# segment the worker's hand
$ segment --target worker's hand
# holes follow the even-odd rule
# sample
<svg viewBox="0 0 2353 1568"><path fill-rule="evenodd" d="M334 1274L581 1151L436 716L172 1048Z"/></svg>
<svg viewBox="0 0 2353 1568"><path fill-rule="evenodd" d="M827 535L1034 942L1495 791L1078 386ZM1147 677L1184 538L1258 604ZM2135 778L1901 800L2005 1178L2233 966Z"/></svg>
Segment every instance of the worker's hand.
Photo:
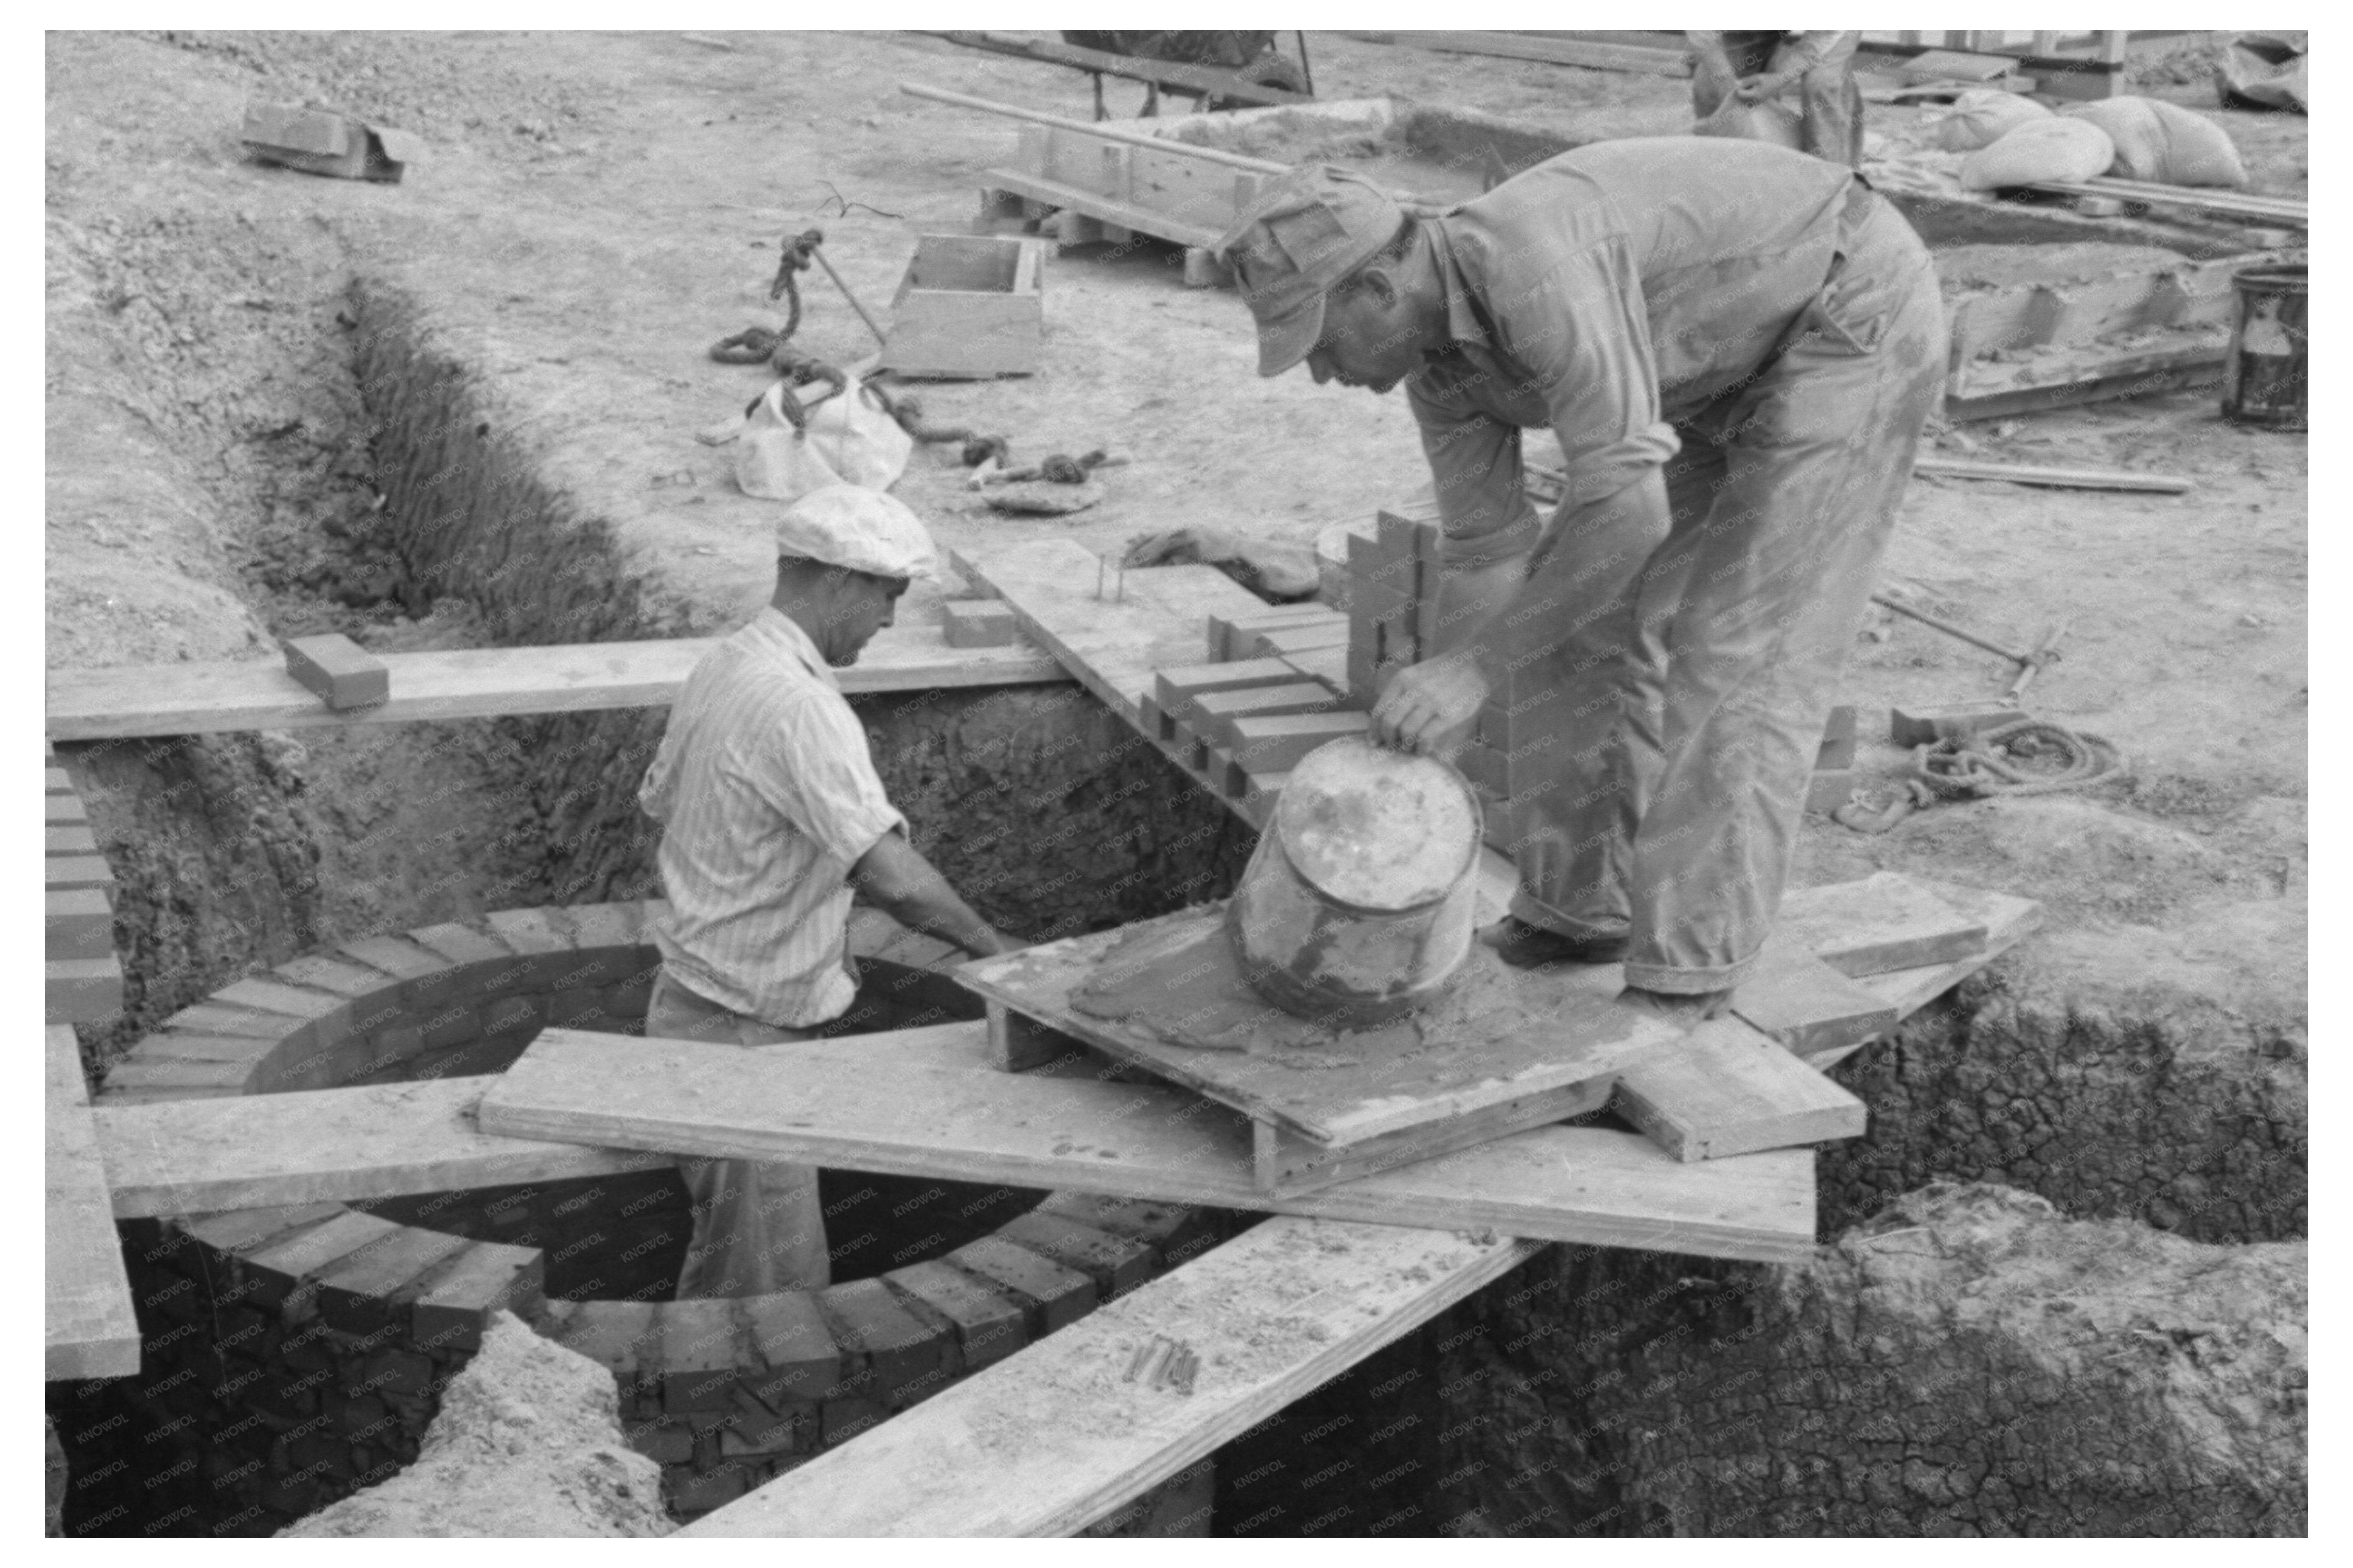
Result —
<svg viewBox="0 0 2353 1568"><path fill-rule="evenodd" d="M1790 79L1788 76L1770 73L1761 73L1742 79L1736 89L1736 95L1742 102L1753 105L1776 96L1787 88Z"/></svg>
<svg viewBox="0 0 2353 1568"><path fill-rule="evenodd" d="M1474 658L1464 652L1443 654L1404 669L1391 679L1373 710L1373 737L1382 745L1450 760L1462 748L1490 692L1489 681Z"/></svg>

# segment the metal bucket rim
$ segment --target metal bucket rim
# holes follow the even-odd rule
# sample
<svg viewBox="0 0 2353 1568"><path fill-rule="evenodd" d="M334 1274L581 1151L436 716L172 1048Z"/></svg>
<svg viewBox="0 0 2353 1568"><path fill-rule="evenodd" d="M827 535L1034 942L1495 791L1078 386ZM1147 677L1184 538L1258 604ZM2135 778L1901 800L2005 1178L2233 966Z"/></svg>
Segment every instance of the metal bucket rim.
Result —
<svg viewBox="0 0 2353 1568"><path fill-rule="evenodd" d="M2304 292L2308 290L2308 264L2276 263L2246 268L2232 275L2233 288L2253 291L2259 289L2285 292Z"/></svg>

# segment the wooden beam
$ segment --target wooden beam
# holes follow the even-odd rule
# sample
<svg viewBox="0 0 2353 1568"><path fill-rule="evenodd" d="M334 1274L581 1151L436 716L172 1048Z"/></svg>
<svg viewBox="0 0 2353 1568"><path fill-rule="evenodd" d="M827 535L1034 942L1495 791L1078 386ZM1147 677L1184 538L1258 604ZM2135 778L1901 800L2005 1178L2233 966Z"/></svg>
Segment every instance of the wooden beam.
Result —
<svg viewBox="0 0 2353 1568"><path fill-rule="evenodd" d="M47 734L58 741L417 721L669 705L713 638L685 639L383 654L390 682L390 700L361 710L333 711L277 663L248 661L52 669L47 674ZM849 694L1056 681L1067 679L1050 658L1027 643L1002 647L951 648L936 625L885 628L855 664L838 672L841 689Z"/></svg>
<svg viewBox="0 0 2353 1568"><path fill-rule="evenodd" d="M890 1537L1050 1537L1071 1535L1174 1475L1534 1254L1533 1247L1497 1237L1278 1218L1263 1224L680 1531L681 1538ZM1158 1334L1193 1349L1200 1364L1189 1394L1123 1378L1137 1350Z"/></svg>
<svg viewBox="0 0 2353 1568"><path fill-rule="evenodd" d="M1952 478L2001 481L2041 487L2173 494L2185 493L2196 488L2195 481L2183 478L2158 474L1986 462L1926 456L1915 459L1915 472Z"/></svg>
<svg viewBox="0 0 2353 1568"><path fill-rule="evenodd" d="M1688 54L1683 49L1599 43L1566 38L1536 37L1518 32L1462 30L1415 30L1375 33L1345 32L1342 36L1430 51L1504 58L1599 69L1684 78L1693 74Z"/></svg>
<svg viewBox="0 0 2353 1568"><path fill-rule="evenodd" d="M126 1218L325 1202L343 1202L658 1168L669 1161L662 1154L519 1139L480 1131L473 1108L495 1079L474 1076L367 1087L98 1107L93 1115L116 1215Z"/></svg>
<svg viewBox="0 0 2353 1568"><path fill-rule="evenodd" d="M2021 188L2060 195L2109 197L2137 205L2178 207L2217 216L2257 218L2268 223L2307 228L2310 206L2307 199L2237 191L2225 188L2175 185L2099 175L2081 182L2045 181L2033 183Z"/></svg>
<svg viewBox="0 0 2353 1568"><path fill-rule="evenodd" d="M1018 38L1003 33L984 31L919 30L958 46L1032 59L1082 70L1148 82L1255 106L1277 106L1314 102L1313 96L1250 81L1233 72L1198 66L1160 61L1079 47L1063 42Z"/></svg>
<svg viewBox="0 0 2353 1568"><path fill-rule="evenodd" d="M1656 1051L1620 1074L1611 1108L1681 1161L1694 1162L1861 1136L1867 1127L1867 1110L1856 1097L1738 1017L1721 1017L1698 1026L1676 1049Z"/></svg>
<svg viewBox="0 0 2353 1568"><path fill-rule="evenodd" d="M70 1026L50 1026L44 1032L45 1107L45 1377L48 1379L121 1377L136 1374L142 1362L140 1335L74 1033Z"/></svg>
<svg viewBox="0 0 2353 1568"><path fill-rule="evenodd" d="M485 1132L705 1156L783 1160L934 1178L1072 1189L1116 1196L1448 1229L1483 1226L1521 1237L1731 1257L1790 1258L1811 1249L1814 1220L1811 1150L1783 1150L1712 1164L1682 1165L1639 1135L1599 1128L1545 1127L1307 1193L1264 1194L1255 1184L1250 1122L1222 1107L1164 1085L997 1071L989 1063L985 1026L976 1022L808 1044L783 1053L547 1029L482 1098L478 1116Z"/></svg>

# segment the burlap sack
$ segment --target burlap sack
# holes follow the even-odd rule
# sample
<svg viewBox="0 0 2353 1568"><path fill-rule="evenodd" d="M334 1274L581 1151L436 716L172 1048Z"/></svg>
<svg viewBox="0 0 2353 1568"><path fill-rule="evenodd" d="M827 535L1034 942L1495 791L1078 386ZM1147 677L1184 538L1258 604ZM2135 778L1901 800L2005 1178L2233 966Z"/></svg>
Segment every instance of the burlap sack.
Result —
<svg viewBox="0 0 2353 1568"><path fill-rule="evenodd" d="M2109 136L2116 148L2115 162L2105 173L2118 178L2189 186L2243 186L2247 176L2234 144L2220 126L2193 110L2166 101L2139 97L2124 96L2070 106L2064 115L2097 125Z"/></svg>
<svg viewBox="0 0 2353 1568"><path fill-rule="evenodd" d="M1799 112L1773 100L1753 105L1744 103L1736 96L1727 96L1713 113L1694 125L1694 134L1761 141L1796 150L1803 150L1802 118Z"/></svg>
<svg viewBox="0 0 2353 1568"><path fill-rule="evenodd" d="M1962 185L1970 190L1997 189L2048 181L2074 182L2105 174L2115 157L2115 144L2098 125L2084 119L2055 116L2028 121L2006 132L1992 143L1968 155L1959 172Z"/></svg>
<svg viewBox="0 0 2353 1568"><path fill-rule="evenodd" d="M2016 126L2052 116L2049 108L2022 94L1991 89L1974 89L1961 93L1949 111L1935 123L1938 147L1947 152L1969 153L1988 146Z"/></svg>
<svg viewBox="0 0 2353 1568"><path fill-rule="evenodd" d="M739 487L748 495L790 502L815 489L843 482L884 491L902 474L913 445L912 437L885 412L861 395L860 383L852 377L845 392L824 399L807 414L807 433L797 430L781 411L779 380L759 402L740 436L734 472ZM803 388L813 395L820 387Z"/></svg>

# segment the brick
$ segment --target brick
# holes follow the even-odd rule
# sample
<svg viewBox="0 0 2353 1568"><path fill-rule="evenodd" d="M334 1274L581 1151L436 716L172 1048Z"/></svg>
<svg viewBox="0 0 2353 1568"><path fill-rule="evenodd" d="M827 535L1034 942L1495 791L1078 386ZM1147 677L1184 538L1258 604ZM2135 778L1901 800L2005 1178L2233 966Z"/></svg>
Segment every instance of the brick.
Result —
<svg viewBox="0 0 2353 1568"><path fill-rule="evenodd" d="M289 984L322 991L348 1001L373 996L397 987L387 976L370 966L357 964L323 953L308 953L278 965L269 973Z"/></svg>
<svg viewBox="0 0 2353 1568"><path fill-rule="evenodd" d="M101 958L49 960L45 962L45 1021L48 1024L90 1022L111 1017L122 1011L123 979L118 960L111 952Z"/></svg>
<svg viewBox="0 0 2353 1568"><path fill-rule="evenodd" d="M341 1204L322 1204L232 1211L188 1217L178 1224L182 1232L206 1247L235 1260L270 1241L318 1226L347 1211Z"/></svg>
<svg viewBox="0 0 2353 1568"><path fill-rule="evenodd" d="M1819 769L1812 773L1803 808L1808 813L1825 816L1848 804L1855 789L1856 774L1853 769Z"/></svg>
<svg viewBox="0 0 2353 1568"><path fill-rule="evenodd" d="M538 907L499 910L487 915L485 921L493 935L504 941L519 953L536 954L575 952L575 946L570 931L557 921L552 911Z"/></svg>
<svg viewBox="0 0 2353 1568"><path fill-rule="evenodd" d="M45 825L74 825L86 824L88 820L86 809L78 796L71 794L46 795L44 803Z"/></svg>
<svg viewBox="0 0 2353 1568"><path fill-rule="evenodd" d="M332 1327L351 1333L369 1334L389 1326L406 1326L405 1301L396 1301L396 1293L470 1245L462 1237L416 1227L403 1227L395 1234L341 1260L320 1277L319 1308L322 1318Z"/></svg>
<svg viewBox="0 0 2353 1568"><path fill-rule="evenodd" d="M734 1408L733 1397L741 1368L750 1361L742 1342L746 1337L733 1299L687 1299L661 1304L656 1310L663 1409L671 1414L701 1411L729 1412Z"/></svg>
<svg viewBox="0 0 2353 1568"><path fill-rule="evenodd" d="M487 1242L474 1242L427 1279L410 1307L417 1345L470 1352L479 1348L480 1334L493 1313L502 1309L526 1319L535 1316L543 1300L543 1259L536 1249Z"/></svg>
<svg viewBox="0 0 2353 1568"><path fill-rule="evenodd" d="M1250 773L1272 773L1291 769L1317 747L1342 736L1363 733L1368 724L1367 715L1358 712L1330 712L1254 718L1246 716L1233 721L1233 760L1237 765Z"/></svg>
<svg viewBox="0 0 2353 1568"><path fill-rule="evenodd" d="M622 1425L625 1439L632 1449L659 1464L687 1463L692 1459L695 1448L695 1432L683 1422L661 1419L626 1422Z"/></svg>
<svg viewBox="0 0 2353 1568"><path fill-rule="evenodd" d="M516 955L504 943L462 924L449 922L409 930L405 934L407 940L457 965L470 965L512 961Z"/></svg>
<svg viewBox="0 0 2353 1568"><path fill-rule="evenodd" d="M323 634L288 640L282 647L288 673L308 689L318 694L329 709L340 711L383 703L389 696L389 666L343 634Z"/></svg>
<svg viewBox="0 0 2353 1568"><path fill-rule="evenodd" d="M364 1247L400 1233L405 1227L356 1210L346 1210L323 1224L281 1240L267 1243L244 1256L243 1262L257 1286L256 1300L280 1308L289 1322L305 1321L316 1315L317 1277Z"/></svg>
<svg viewBox="0 0 2353 1568"><path fill-rule="evenodd" d="M206 1061L239 1063L249 1068L269 1054L275 1042L246 1037L174 1033L153 1034L141 1039L123 1058L126 1062Z"/></svg>
<svg viewBox="0 0 2353 1568"><path fill-rule="evenodd" d="M1163 712L1181 717L1191 697L1198 693L1295 683L1298 673L1281 659L1264 658L1163 668L1156 673L1154 695Z"/></svg>
<svg viewBox="0 0 2353 1568"><path fill-rule="evenodd" d="M1017 625L1011 607L999 601L948 601L942 605L944 635L951 648L1009 646L1016 640Z"/></svg>
<svg viewBox="0 0 2353 1568"><path fill-rule="evenodd" d="M1148 1244L1104 1232L1067 1216L1033 1211L998 1226L997 1236L1089 1276L1103 1299L1109 1300L1145 1282L1155 1274L1155 1251Z"/></svg>
<svg viewBox="0 0 2353 1568"><path fill-rule="evenodd" d="M99 853L99 846L91 831L85 826L45 826L45 855L50 857L90 856Z"/></svg>
<svg viewBox="0 0 2353 1568"><path fill-rule="evenodd" d="M256 976L248 976L214 993L212 1001L267 1014L275 1014L315 1023L342 1012L346 1005L341 998Z"/></svg>
<svg viewBox="0 0 2353 1568"><path fill-rule="evenodd" d="M45 860L45 885L48 889L95 889L111 892L118 886L107 861L97 854L52 855Z"/></svg>
<svg viewBox="0 0 2353 1568"><path fill-rule="evenodd" d="M372 968L404 983L403 995L413 997L414 984L448 973L454 966L451 960L397 935L377 934L343 943L334 951L349 960Z"/></svg>
<svg viewBox="0 0 2353 1568"><path fill-rule="evenodd" d="M351 1462L350 1446L340 1438L319 1431L295 1436L288 1443L288 1459L292 1473L311 1478L324 1484L347 1482L355 1471Z"/></svg>
<svg viewBox="0 0 2353 1568"><path fill-rule="evenodd" d="M548 999L543 1022L550 1026L574 1026L581 1020L600 1021L606 1018L602 992L595 987L559 991Z"/></svg>
<svg viewBox="0 0 2353 1568"><path fill-rule="evenodd" d="M195 1035L229 1036L262 1039L277 1044L300 1033L307 1035L307 1025L282 1014L267 1013L206 1002L182 1010L165 1020L166 1029Z"/></svg>
<svg viewBox="0 0 2353 1568"><path fill-rule="evenodd" d="M1159 1252L1208 1232L1209 1228L1201 1209L1187 1205L1070 1191L1058 1191L1039 1204L1031 1213L1057 1215L1081 1223L1096 1230L1145 1243Z"/></svg>
<svg viewBox="0 0 2353 1568"><path fill-rule="evenodd" d="M951 1329L916 1318L899 1300L881 1279L871 1279L833 1286L816 1293L819 1307L837 1326L837 1341L852 1352L862 1353L873 1374L871 1388L886 1396L940 1375L947 1365L955 1341Z"/></svg>
<svg viewBox="0 0 2353 1568"><path fill-rule="evenodd" d="M565 911L573 925L575 948L585 954L590 951L614 948L651 950L646 929L645 905L640 900L568 906Z"/></svg>
<svg viewBox="0 0 2353 1568"><path fill-rule="evenodd" d="M706 1471L693 1472L681 1480L671 1482L666 1470L665 1489L672 1508L684 1516L710 1511L735 1500L750 1488L752 1479L743 1466L729 1464Z"/></svg>
<svg viewBox="0 0 2353 1568"><path fill-rule="evenodd" d="M652 1304L621 1300L598 1300L577 1303L552 1336L561 1344L602 1365L614 1373L625 1404L642 1388L659 1387L660 1331Z"/></svg>
<svg viewBox="0 0 2353 1568"><path fill-rule="evenodd" d="M1200 742L1230 747L1236 742L1232 723L1242 716L1271 716L1332 711L1342 705L1343 700L1319 683L1302 681L1282 685L1197 693L1179 719Z"/></svg>
<svg viewBox="0 0 2353 1568"><path fill-rule="evenodd" d="M108 1071L101 1095L109 1099L118 1090L135 1089L216 1089L242 1094L253 1069L250 1062L213 1059L145 1059L131 1055L117 1061Z"/></svg>
<svg viewBox="0 0 2353 1568"><path fill-rule="evenodd" d="M838 1396L823 1401L821 1421L821 1443L828 1448L858 1436L888 1418L891 1413L885 1405L873 1400L852 1396Z"/></svg>
<svg viewBox="0 0 2353 1568"><path fill-rule="evenodd" d="M1032 1338L1040 1337L1082 1317L1095 1304L1096 1291L1090 1277L991 1235L950 1252L949 1260L985 1280L1006 1288L1028 1308Z"/></svg>
<svg viewBox="0 0 2353 1568"><path fill-rule="evenodd" d="M1856 749L1856 710L1852 704L1839 704L1831 709L1826 723L1824 734L1815 764L1817 770L1851 768L1854 766Z"/></svg>
<svg viewBox="0 0 2353 1568"><path fill-rule="evenodd" d="M1964 738L2026 716L2017 706L1989 699L1941 705L1907 705L1890 708L1890 738L1895 744L1907 747L1932 744L1942 740Z"/></svg>
<svg viewBox="0 0 2353 1568"><path fill-rule="evenodd" d="M422 1048L431 1050L463 1044L480 1037L482 1031L480 1013L472 1006L457 1005L445 1008L431 1016L419 1020Z"/></svg>
<svg viewBox="0 0 2353 1568"><path fill-rule="evenodd" d="M330 1428L347 1440L365 1443L376 1441L396 1423L392 1412L382 1402L362 1394L338 1403Z"/></svg>
<svg viewBox="0 0 2353 1568"><path fill-rule="evenodd" d="M68 772L62 768L51 766L45 769L45 785L47 795L69 795L75 792Z"/></svg>
<svg viewBox="0 0 2353 1568"><path fill-rule="evenodd" d="M430 1358L398 1347L385 1347L371 1352L354 1371L353 1378L344 1384L348 1392L370 1393L387 1397L422 1399L432 1394L439 1382L436 1364Z"/></svg>
<svg viewBox="0 0 2353 1568"><path fill-rule="evenodd" d="M1331 648L1345 648L1349 639L1345 619L1335 616L1325 620L1260 631L1251 635L1245 650L1252 657L1285 658Z"/></svg>
<svg viewBox="0 0 2353 1568"><path fill-rule="evenodd" d="M498 998L481 1008L481 1026L484 1034L492 1034L543 1026L546 1021L547 1005L544 995L526 994Z"/></svg>
<svg viewBox="0 0 2353 1568"><path fill-rule="evenodd" d="M786 1400L817 1400L836 1390L857 1364L837 1342L831 1327L808 1293L789 1290L743 1299L752 1339L765 1370L744 1379L754 1393L773 1407Z"/></svg>
<svg viewBox="0 0 2353 1568"><path fill-rule="evenodd" d="M975 1371L1021 1349L1029 1341L1024 1306L970 1275L934 1259L892 1271L884 1277L889 1284L940 1315L955 1331L964 1367Z"/></svg>

